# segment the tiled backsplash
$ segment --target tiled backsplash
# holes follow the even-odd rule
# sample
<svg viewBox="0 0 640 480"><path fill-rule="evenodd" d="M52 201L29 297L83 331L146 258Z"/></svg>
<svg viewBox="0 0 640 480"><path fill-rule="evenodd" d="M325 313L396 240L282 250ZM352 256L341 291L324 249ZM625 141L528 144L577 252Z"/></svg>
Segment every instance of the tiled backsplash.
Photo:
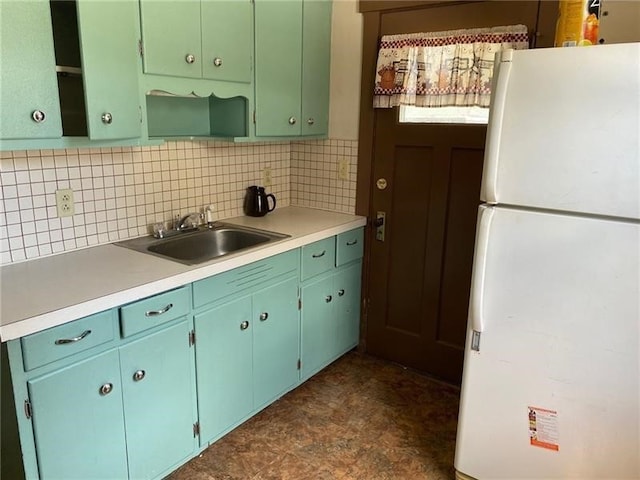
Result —
<svg viewBox="0 0 640 480"><path fill-rule="evenodd" d="M325 140L325 141L234 144L215 142L168 142L158 147L17 151L0 153L0 185L3 191L0 206L0 263L5 264L148 234L150 224L160 221L170 222L175 215L201 210L203 206L213 204L218 219L242 215L242 203L247 185L262 184L264 167L271 167L273 184L266 190L275 194L279 207L291 204L353 213L355 202L355 179L357 160L357 141ZM75 214L70 217L58 218L55 191L67 188L74 190ZM349 160L349 180L338 179L339 159Z"/></svg>
<svg viewBox="0 0 640 480"><path fill-rule="evenodd" d="M355 213L357 166L357 141L345 140L319 140L317 141L297 142L291 143L291 204L347 213ZM346 161L348 165L346 178L340 178L339 167L341 161Z"/></svg>

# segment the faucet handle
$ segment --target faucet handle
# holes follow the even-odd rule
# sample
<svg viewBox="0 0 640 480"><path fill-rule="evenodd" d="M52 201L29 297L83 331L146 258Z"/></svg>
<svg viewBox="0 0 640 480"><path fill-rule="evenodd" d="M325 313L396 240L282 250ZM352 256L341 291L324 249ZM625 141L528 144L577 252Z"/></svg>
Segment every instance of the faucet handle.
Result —
<svg viewBox="0 0 640 480"><path fill-rule="evenodd" d="M165 234L166 234L166 229L164 223L160 222L153 224L153 236L156 238L164 238Z"/></svg>

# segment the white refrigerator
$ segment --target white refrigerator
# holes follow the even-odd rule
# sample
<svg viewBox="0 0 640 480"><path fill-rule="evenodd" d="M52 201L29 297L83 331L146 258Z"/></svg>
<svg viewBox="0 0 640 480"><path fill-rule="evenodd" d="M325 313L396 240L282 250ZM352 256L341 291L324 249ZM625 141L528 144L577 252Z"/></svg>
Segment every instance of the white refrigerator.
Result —
<svg viewBox="0 0 640 480"><path fill-rule="evenodd" d="M493 479L640 479L640 103L640 43L574 48L555 48L505 52L496 64L482 184L482 204L479 209L455 458L456 478Z"/></svg>

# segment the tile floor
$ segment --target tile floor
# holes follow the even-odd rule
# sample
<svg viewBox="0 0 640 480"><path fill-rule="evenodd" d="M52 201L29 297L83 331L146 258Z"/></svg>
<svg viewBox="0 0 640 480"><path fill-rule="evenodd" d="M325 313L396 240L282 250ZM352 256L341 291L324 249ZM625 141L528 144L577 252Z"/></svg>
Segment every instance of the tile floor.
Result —
<svg viewBox="0 0 640 480"><path fill-rule="evenodd" d="M360 353L350 352L318 374L221 439L170 476L169 480L265 480L269 479L322 480L385 480L454 479L453 461L459 396L459 389L433 380L398 366Z"/></svg>

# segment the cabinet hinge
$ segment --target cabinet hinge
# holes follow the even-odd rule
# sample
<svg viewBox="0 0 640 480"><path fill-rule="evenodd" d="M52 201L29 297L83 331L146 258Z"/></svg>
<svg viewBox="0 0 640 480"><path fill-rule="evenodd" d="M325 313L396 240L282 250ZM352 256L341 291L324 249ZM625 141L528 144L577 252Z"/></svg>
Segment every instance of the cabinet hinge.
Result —
<svg viewBox="0 0 640 480"><path fill-rule="evenodd" d="M297 364L297 369L300 370L301 368L301 361L302 360L298 359Z"/></svg>
<svg viewBox="0 0 640 480"><path fill-rule="evenodd" d="M31 419L32 415L32 410L31 405L29 400L27 398L24 403L24 412L27 419Z"/></svg>
<svg viewBox="0 0 640 480"><path fill-rule="evenodd" d="M302 306L302 303L301 298L298 298L298 310L301 310Z"/></svg>
<svg viewBox="0 0 640 480"><path fill-rule="evenodd" d="M139 39L138 42L138 47L139 55L142 57L144 55L143 50L143 44L142 39Z"/></svg>
<svg viewBox="0 0 640 480"><path fill-rule="evenodd" d="M188 337L189 345L190 347L194 345L196 341L196 335L194 330L191 330L189 333Z"/></svg>
<svg viewBox="0 0 640 480"><path fill-rule="evenodd" d="M256 121L256 112L254 109L253 114L253 122L255 125Z"/></svg>
<svg viewBox="0 0 640 480"><path fill-rule="evenodd" d="M193 424L193 436L196 437L200 435L200 429L199 422L197 422Z"/></svg>

